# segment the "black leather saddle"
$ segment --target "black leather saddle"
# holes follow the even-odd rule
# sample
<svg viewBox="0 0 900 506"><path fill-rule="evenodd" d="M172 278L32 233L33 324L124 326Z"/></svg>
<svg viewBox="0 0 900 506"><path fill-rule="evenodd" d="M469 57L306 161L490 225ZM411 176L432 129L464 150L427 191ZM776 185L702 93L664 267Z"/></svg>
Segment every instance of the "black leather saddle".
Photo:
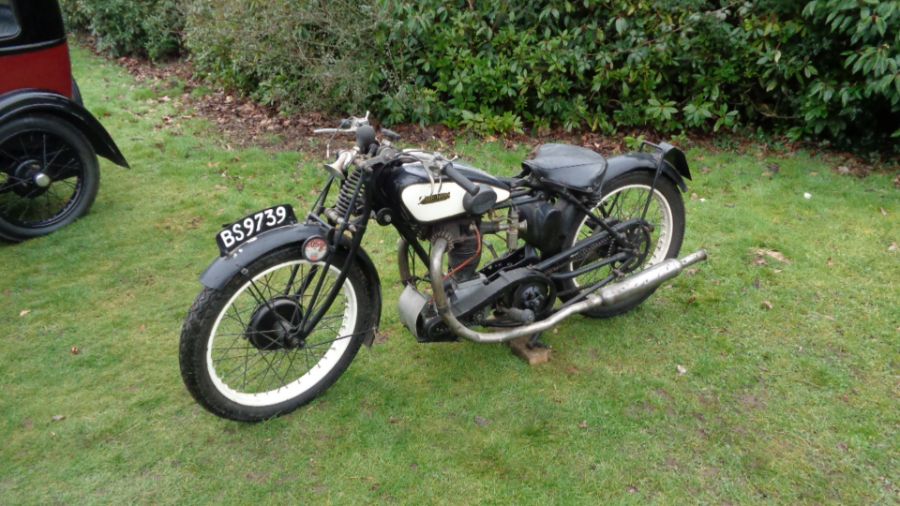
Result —
<svg viewBox="0 0 900 506"><path fill-rule="evenodd" d="M586 192L593 192L599 190L607 165L606 159L601 155L591 150L576 146L561 144L544 144L539 147L534 157L523 162L523 167L530 171L544 182L561 186L575 191Z"/></svg>

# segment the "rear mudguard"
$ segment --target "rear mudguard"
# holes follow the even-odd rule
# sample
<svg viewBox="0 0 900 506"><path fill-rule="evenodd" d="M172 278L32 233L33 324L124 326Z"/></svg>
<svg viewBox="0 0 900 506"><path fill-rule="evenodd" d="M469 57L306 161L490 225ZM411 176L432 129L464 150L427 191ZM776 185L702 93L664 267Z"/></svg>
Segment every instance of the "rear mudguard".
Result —
<svg viewBox="0 0 900 506"><path fill-rule="evenodd" d="M217 258L200 277L200 281L205 287L220 290L243 269L269 252L288 245L294 245L299 249L307 238L314 236L327 237L329 228L314 224L297 224L283 227L260 234L255 240L244 245L230 255ZM382 298L380 278L373 262L363 249L359 248L356 254L356 258L366 278L367 285L371 287L374 306L374 320L371 332L365 336L364 343L370 347L379 326L382 304Z"/></svg>
<svg viewBox="0 0 900 506"><path fill-rule="evenodd" d="M685 179L690 180L691 176L684 154L678 149L666 143L660 143L658 153L642 152L633 152L607 159L607 167L601 183L601 190L597 197L601 196L607 183L617 177L632 171L646 171L655 172L663 158L662 175L672 180L682 192L688 191ZM578 208L564 200L560 200L556 207L562 212L562 223L578 223L583 216ZM562 249L555 248L547 251L542 251L542 258L548 258L554 254L559 253ZM560 245L566 236L563 230L560 235Z"/></svg>
<svg viewBox="0 0 900 506"><path fill-rule="evenodd" d="M668 144L660 144L664 149L661 153L637 152L614 157L607 160L607 168L603 180L603 184L625 173L636 170L643 170L656 171L662 157L664 161L662 165L662 174L672 180L683 192L687 191L686 179L691 181L691 175L684 153Z"/></svg>
<svg viewBox="0 0 900 506"><path fill-rule="evenodd" d="M74 101L60 94L38 90L22 90L13 92L0 96L0 124L15 118L32 114L48 114L70 123L85 135L97 154L123 167L128 168L128 163L108 132L88 110Z"/></svg>

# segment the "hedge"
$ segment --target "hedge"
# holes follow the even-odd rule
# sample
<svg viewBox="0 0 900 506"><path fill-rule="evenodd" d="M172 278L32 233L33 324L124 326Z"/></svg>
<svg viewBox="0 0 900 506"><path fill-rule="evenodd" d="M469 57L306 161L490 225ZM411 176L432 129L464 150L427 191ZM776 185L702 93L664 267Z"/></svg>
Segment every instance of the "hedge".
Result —
<svg viewBox="0 0 900 506"><path fill-rule="evenodd" d="M371 109L387 122L439 123L486 132L516 131L528 127L558 127L614 132L620 128L649 127L662 132L709 131L751 126L801 139L815 139L859 150L893 148L900 133L900 1L896 0L755 0L673 0L665 3L642 0L554 0L535 2L493 0L335 1L179 0L158 0L140 4L116 0L66 0L70 21L79 16L110 50L161 55L160 47L186 47L198 72L265 102L289 109L313 109L341 113ZM184 29L154 33L147 27L150 18L165 19L173 13L184 17ZM178 43L160 44L159 36L182 35ZM133 42L143 33L145 45Z"/></svg>
<svg viewBox="0 0 900 506"><path fill-rule="evenodd" d="M117 55L134 55L145 56L155 60L178 55L181 50L182 35L185 18L182 8L183 4L182 0L61 0L68 28L72 30L88 32L95 37L98 49Z"/></svg>

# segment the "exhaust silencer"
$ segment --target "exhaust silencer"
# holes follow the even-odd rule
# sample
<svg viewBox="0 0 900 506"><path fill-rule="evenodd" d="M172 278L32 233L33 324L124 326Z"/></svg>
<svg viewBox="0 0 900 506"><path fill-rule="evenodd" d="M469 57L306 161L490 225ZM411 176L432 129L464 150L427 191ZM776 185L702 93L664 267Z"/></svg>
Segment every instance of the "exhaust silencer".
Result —
<svg viewBox="0 0 900 506"><path fill-rule="evenodd" d="M666 281L678 276L684 268L707 259L707 252L701 249L680 259L667 259L638 273L632 275L619 282L611 284L588 296L585 300L564 308L545 319L534 323L501 331L489 332L478 332L467 327L457 320L452 311L443 286L442 260L449 243L444 239L439 237L432 245L432 251L430 259L430 275L435 306L442 319L457 336L481 343L498 343L548 330L570 316L595 307L612 305L640 295L656 288Z"/></svg>

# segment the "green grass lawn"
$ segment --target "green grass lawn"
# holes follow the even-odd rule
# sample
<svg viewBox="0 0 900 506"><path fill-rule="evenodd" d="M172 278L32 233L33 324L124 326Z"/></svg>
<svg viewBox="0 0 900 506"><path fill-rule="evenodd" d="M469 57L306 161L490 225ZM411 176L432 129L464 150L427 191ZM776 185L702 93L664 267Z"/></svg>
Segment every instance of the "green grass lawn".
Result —
<svg viewBox="0 0 900 506"><path fill-rule="evenodd" d="M288 416L255 426L225 421L203 411L183 388L177 364L180 325L200 286L196 278L217 254L214 237L220 225L256 209L287 202L306 210L325 178L316 158L291 152L231 151L214 127L189 118L177 107L181 89L140 85L116 65L75 49L74 66L86 103L114 136L134 169L128 172L103 161L101 191L90 215L53 235L18 245L0 245L0 503L245 503L257 500L295 503L667 503L894 503L900 498L900 252L889 248L900 240L900 199L888 173L860 179L834 174L828 161L802 153L770 155L761 146L743 154L692 149L687 154L696 176L686 197L688 228L683 252L706 247L711 259L693 274L677 278L633 313L611 320L572 319L546 336L554 351L551 363L530 368L504 346L467 343L420 345L400 325L394 306L400 291L393 254L397 233L373 224L364 244L381 269L385 301L382 326L388 340L360 353L348 371L322 398ZM514 173L528 148L507 152L500 143L472 142L456 147L473 162L497 173ZM779 251L787 261L756 255L760 249ZM774 178L762 175L771 162L781 166Z"/></svg>

